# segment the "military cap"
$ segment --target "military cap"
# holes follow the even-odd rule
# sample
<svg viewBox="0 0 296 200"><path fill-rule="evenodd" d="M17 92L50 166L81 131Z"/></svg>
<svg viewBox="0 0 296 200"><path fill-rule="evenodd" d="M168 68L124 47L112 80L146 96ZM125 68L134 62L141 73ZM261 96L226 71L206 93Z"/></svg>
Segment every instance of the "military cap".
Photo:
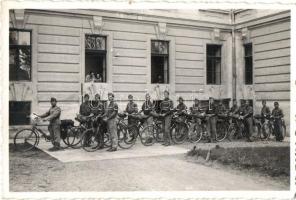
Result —
<svg viewBox="0 0 296 200"><path fill-rule="evenodd" d="M50 102L57 102L57 99L55 97L51 97Z"/></svg>

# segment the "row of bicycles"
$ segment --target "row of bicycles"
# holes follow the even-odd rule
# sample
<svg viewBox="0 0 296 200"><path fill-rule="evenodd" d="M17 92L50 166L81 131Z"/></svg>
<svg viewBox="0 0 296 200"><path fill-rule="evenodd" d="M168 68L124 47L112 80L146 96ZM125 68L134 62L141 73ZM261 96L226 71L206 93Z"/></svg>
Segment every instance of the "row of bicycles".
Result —
<svg viewBox="0 0 296 200"><path fill-rule="evenodd" d="M166 115L153 113L153 119L148 126L145 122L149 116L138 114L119 113L117 123L118 146L123 149L129 149L139 140L144 146L150 146L156 143L162 143L164 140L164 133L163 120ZM61 120L61 138L65 145L70 148L81 148L88 152L92 152L101 148L99 138L99 134L103 134L103 143L104 147L111 147L111 137L107 130L105 121L99 116L89 115L91 116L78 117L74 118L80 123L76 127L73 120ZM207 121L212 116L206 114L194 115L183 112L174 112L171 123L170 130L170 137L175 144L181 144L185 142L190 142L195 143L203 141L209 141L210 135L207 131ZM228 113L217 116L217 129L215 137L216 142L220 142L226 139L231 140L245 137L246 131L244 120L241 116ZM14 138L14 144L16 149L20 151L28 151L34 148L39 144L40 138L43 138L49 142L50 138L40 127L41 119L33 114L32 123L32 127L20 130L16 134ZM261 140L267 140L275 135L275 131L274 124L277 119L271 116L263 116L255 115L253 119L253 135ZM286 133L285 121L281 119L282 136L285 137ZM127 121L127 117L136 119L136 123L129 125ZM97 129L91 126L93 121L99 122Z"/></svg>

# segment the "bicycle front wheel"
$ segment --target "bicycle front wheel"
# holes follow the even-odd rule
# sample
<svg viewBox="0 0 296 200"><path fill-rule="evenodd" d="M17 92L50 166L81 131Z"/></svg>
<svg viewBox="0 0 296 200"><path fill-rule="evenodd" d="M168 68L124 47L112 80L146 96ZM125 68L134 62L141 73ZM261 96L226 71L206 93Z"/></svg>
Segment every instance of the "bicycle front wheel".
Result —
<svg viewBox="0 0 296 200"><path fill-rule="evenodd" d="M140 133L140 139L141 143L145 146L149 146L153 145L156 141L154 137L155 127L153 125L149 125L149 126L144 127L142 131Z"/></svg>
<svg viewBox="0 0 296 200"><path fill-rule="evenodd" d="M135 138L137 133L138 133L136 129L137 128L130 127L132 128L123 127L125 128L120 128L117 133L118 135L118 146L123 149L128 149L132 147L135 143L136 142Z"/></svg>
<svg viewBox="0 0 296 200"><path fill-rule="evenodd" d="M175 144L181 144L185 141L188 134L188 129L185 123L180 123L176 124L171 130L171 133L172 139Z"/></svg>
<svg viewBox="0 0 296 200"><path fill-rule="evenodd" d="M14 138L14 145L16 149L16 150L24 152L28 151L32 149L37 145L38 137L36 133L31 129L23 129L16 133L16 134Z"/></svg>
<svg viewBox="0 0 296 200"><path fill-rule="evenodd" d="M194 142L198 143L202 138L202 127L200 125L196 124L194 128L193 132L189 132L189 140L190 142Z"/></svg>
<svg viewBox="0 0 296 200"><path fill-rule="evenodd" d="M67 142L70 147L76 149L81 147L82 146L78 144L81 144L82 132L86 129L84 129L77 127L73 127L69 129L68 128L67 135Z"/></svg>
<svg viewBox="0 0 296 200"><path fill-rule="evenodd" d="M226 123L224 122L219 122L221 123L217 123L216 139L216 141L220 142L224 140L227 136L228 129Z"/></svg>
<svg viewBox="0 0 296 200"><path fill-rule="evenodd" d="M92 129L87 129L83 134L81 140L81 144L83 149L88 152L93 152L97 150L99 145L98 140L97 134L94 133Z"/></svg>

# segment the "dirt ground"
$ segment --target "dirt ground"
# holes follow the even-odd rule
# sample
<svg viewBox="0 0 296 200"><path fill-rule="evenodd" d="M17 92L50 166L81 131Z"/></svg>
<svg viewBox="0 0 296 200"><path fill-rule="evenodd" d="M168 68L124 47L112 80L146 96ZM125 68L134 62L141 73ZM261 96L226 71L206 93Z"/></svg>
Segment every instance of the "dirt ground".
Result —
<svg viewBox="0 0 296 200"><path fill-rule="evenodd" d="M251 170L241 170L234 169L228 166L223 166L217 163L208 163L196 162L189 159L183 154L173 155L118 159L81 162L75 162L63 163L51 157L47 154L39 150L24 153L16 152L10 147L9 175L10 173L10 191L22 191L26 192L31 191L144 191L203 190L289 190L289 177L270 177Z"/></svg>

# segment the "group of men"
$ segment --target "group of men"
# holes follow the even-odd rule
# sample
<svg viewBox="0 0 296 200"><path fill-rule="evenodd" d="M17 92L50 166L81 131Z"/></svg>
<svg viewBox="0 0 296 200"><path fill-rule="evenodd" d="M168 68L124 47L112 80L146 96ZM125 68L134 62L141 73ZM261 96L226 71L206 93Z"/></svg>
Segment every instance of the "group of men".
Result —
<svg viewBox="0 0 296 200"><path fill-rule="evenodd" d="M217 130L217 119L222 116L229 115L238 115L240 119L242 119L246 129L246 141L251 142L251 137L253 129L253 110L249 100L242 101L241 105L239 106L234 98L232 106L229 111L227 111L221 99L217 105L212 97L210 97L208 105L206 109L202 107L199 100L196 97L193 104L189 110L191 115L196 115L196 118L192 117L192 122L189 130L193 132L194 124L199 122L198 116L206 116L207 130L209 134L209 142L215 142L215 138ZM95 101L90 101L88 93L84 95L84 100L79 109L79 116L88 116L92 115L96 116L91 125L95 131L99 131L98 137L99 143L99 149L102 149L104 145L103 140L104 132L108 131L111 137L111 146L107 151L113 152L117 150L118 143L117 126L118 104L115 102L113 93L108 93L108 104L104 106L99 94L95 94ZM124 112L128 114L128 125L136 124L137 120L131 116L134 114L138 114L142 113L146 116L145 119L144 126L152 125L154 116L162 117L164 134L164 146L168 146L172 144L172 141L170 133L170 127L174 111L180 114L187 111L187 108L182 97L178 97L178 104L175 108L173 102L169 97L169 91L165 90L164 93L164 98L159 105L160 109L160 113L156 113L155 109L155 105L151 100L149 93L145 94L145 99L139 112L137 104L134 101L132 95L128 95L128 102ZM50 123L48 128L54 145L50 150L55 151L60 149L60 119L61 109L56 105L57 101L55 98L51 98L51 107L48 112L39 116L45 120L48 120ZM270 113L270 109L266 106L266 101L262 101L263 106L261 112L262 117L272 114L276 119L280 119L284 116L282 111L279 107L278 101L273 103L275 107ZM281 141L282 139L280 132L281 121L275 120L276 141ZM180 121L185 119L180 115Z"/></svg>

